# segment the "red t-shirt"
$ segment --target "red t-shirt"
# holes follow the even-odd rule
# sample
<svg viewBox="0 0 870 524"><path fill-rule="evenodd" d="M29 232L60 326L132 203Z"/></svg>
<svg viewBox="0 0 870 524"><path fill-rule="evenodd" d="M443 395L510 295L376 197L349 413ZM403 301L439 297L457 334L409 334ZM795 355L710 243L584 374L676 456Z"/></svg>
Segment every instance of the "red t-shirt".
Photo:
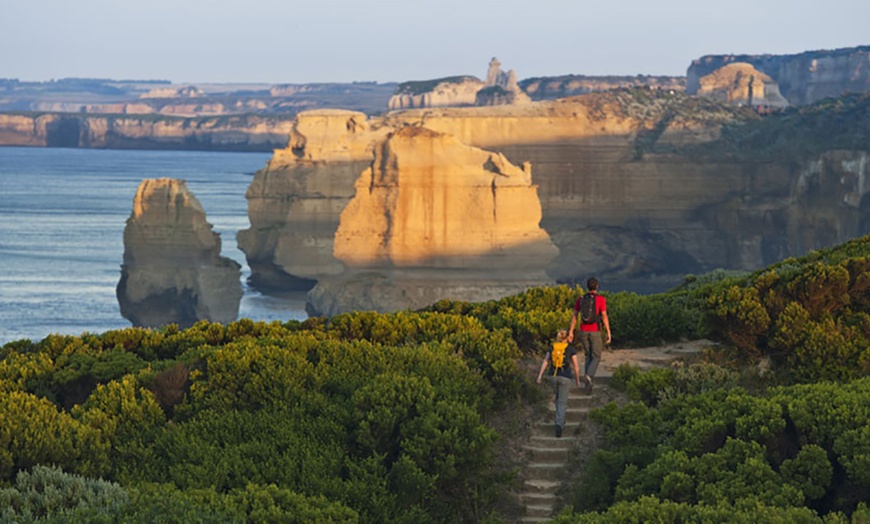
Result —
<svg viewBox="0 0 870 524"><path fill-rule="evenodd" d="M595 293L596 301L596 313L599 319L601 318L601 313L606 311L606 298ZM594 323L584 324L581 319L580 324L580 331L585 332L594 332L600 330L598 323ZM580 319L579 313L583 296L580 296L577 300L574 307L574 311L578 319Z"/></svg>

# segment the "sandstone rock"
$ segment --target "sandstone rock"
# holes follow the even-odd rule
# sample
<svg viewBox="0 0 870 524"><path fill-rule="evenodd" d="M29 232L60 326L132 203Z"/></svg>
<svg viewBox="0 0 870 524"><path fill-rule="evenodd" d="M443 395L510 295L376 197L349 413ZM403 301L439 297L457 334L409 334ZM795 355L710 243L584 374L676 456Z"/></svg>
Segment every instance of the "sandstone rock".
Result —
<svg viewBox="0 0 870 524"><path fill-rule="evenodd" d="M735 62L727 65L701 78L697 95L713 98L731 104L773 108L777 109L787 107L789 103L780 94L778 85L767 75L755 69L750 63Z"/></svg>
<svg viewBox="0 0 870 524"><path fill-rule="evenodd" d="M523 291L531 286L552 283L545 270L558 251L540 226L541 210L529 166L518 168L501 155L462 144L455 137L420 127L403 127L390 134L376 147L371 168L363 172L356 184L356 194L343 211L335 237L334 255L346 266L346 272L334 278L321 278L308 297L309 311L331 315L354 309L389 311L427 306L443 298L485 300Z"/></svg>
<svg viewBox="0 0 870 524"><path fill-rule="evenodd" d="M698 153L700 147L718 138L723 123L743 121L750 112L713 101L655 89L617 90L516 106L417 109L391 113L360 123L353 113L301 115L290 147L277 151L269 167L257 176L248 194L253 226L245 243L255 247L251 267L273 265L321 284L309 294L316 311L336 311L340 302L363 304L366 290L376 289L394 306L416 304L420 279L457 293L492 297L485 288L494 283L481 268L491 263L501 279L500 260L496 241L488 254L465 257L493 223L451 189L466 182L457 173L470 173L469 181L504 180L495 171L515 172L526 160L532 164L541 208L540 226L559 250L547 267L547 279L582 283L591 273L600 277L607 290L660 291L679 284L684 275L718 269L751 270L870 232L870 199L866 185L866 150L825 152L816 157L772 159ZM432 209L433 233L425 232L425 209ZM474 233L459 241L450 232L463 228ZM439 199L423 191L423 178L435 194L452 195ZM425 278L410 273L418 268L431 272ZM489 200L478 200L481 210L491 209ZM518 265L529 251L517 252ZM306 262L314 251L320 258ZM496 205L499 219L506 214Z"/></svg>
<svg viewBox="0 0 870 524"><path fill-rule="evenodd" d="M486 81L482 82L474 76L459 76L426 81L405 82L399 85L395 94L390 99L388 106L390 110L398 110L420 108L507 105L530 103L530 99L518 85L516 73L512 70L506 72L502 71L500 62L494 57L489 64Z"/></svg>
<svg viewBox="0 0 870 524"><path fill-rule="evenodd" d="M335 110L302 112L296 119L287 148L276 152L266 168L257 172L246 193L251 227L238 233L238 243L252 269L251 283L263 290L308 290L321 276L340 274L345 268L333 255L333 241L341 212L354 195L354 183L371 163L373 143L391 130L377 126L371 128L364 113Z"/></svg>
<svg viewBox="0 0 870 524"><path fill-rule="evenodd" d="M770 76L779 86L781 92L791 105L805 105L830 97L838 97L848 93L857 93L870 91L870 45L830 50L811 51L790 55L708 55L693 61L687 70L687 92L692 95L699 91L701 78L730 63L739 62L749 63L758 70Z"/></svg>
<svg viewBox="0 0 870 524"><path fill-rule="evenodd" d="M242 293L239 264L220 255L221 244L219 235L213 232L200 203L188 189L184 180L164 179L143 180L133 201L133 210L124 230L124 259L119 283L116 290L122 315L137 326L156 327L175 322L183 329L200 320L228 323L237 319Z"/></svg>
<svg viewBox="0 0 870 524"><path fill-rule="evenodd" d="M422 82L407 82L399 85L396 93L389 99L388 108L392 110L433 107L458 107L475 105L477 93L486 85L478 79L470 76L454 77Z"/></svg>
<svg viewBox="0 0 870 524"><path fill-rule="evenodd" d="M557 99L600 91L605 91L619 88L642 87L647 87L669 91L685 91L686 83L686 77L640 75L628 76L611 75L607 76L575 75L565 75L552 77L540 77L525 79L519 82L519 87L534 101Z"/></svg>
<svg viewBox="0 0 870 524"><path fill-rule="evenodd" d="M251 116L227 116L219 118L202 118L193 123L183 118L146 118L129 115L112 115L58 114L25 115L0 114L0 145L25 145L57 147L148 149L194 149L228 151L271 151L286 144L293 122L291 117L278 118Z"/></svg>

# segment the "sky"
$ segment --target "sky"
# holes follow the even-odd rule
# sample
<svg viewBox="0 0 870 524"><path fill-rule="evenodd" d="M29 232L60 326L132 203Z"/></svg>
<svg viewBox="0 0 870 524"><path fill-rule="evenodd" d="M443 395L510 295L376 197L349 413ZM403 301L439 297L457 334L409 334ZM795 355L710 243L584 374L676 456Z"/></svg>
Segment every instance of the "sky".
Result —
<svg viewBox="0 0 870 524"><path fill-rule="evenodd" d="M505 70L514 69L519 79L570 74L601 75L684 75L692 60L708 54L792 54L812 50L870 45L870 0L731 0L724 2L693 0L305 0L0 0L0 78L40 81L72 77L130 80L158 79L179 83L297 83L365 81L398 82L468 74L484 79L490 58L497 57Z"/></svg>

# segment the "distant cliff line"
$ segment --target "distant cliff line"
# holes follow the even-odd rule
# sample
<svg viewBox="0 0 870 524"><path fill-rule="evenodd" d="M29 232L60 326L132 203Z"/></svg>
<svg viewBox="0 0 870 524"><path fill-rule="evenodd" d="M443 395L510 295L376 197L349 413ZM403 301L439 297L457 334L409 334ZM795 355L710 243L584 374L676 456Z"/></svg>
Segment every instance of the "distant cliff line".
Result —
<svg viewBox="0 0 870 524"><path fill-rule="evenodd" d="M293 121L293 116L238 115L211 117L178 117L147 115L100 115L61 113L16 112L0 114L0 146L53 147L115 149L190 150L239 152L268 152L286 146Z"/></svg>

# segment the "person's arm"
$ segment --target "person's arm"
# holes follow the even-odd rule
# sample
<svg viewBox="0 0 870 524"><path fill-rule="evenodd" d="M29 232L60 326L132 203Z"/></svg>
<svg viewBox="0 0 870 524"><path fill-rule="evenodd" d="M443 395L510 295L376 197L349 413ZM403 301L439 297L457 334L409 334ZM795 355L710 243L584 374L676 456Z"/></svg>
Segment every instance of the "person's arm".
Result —
<svg viewBox="0 0 870 524"><path fill-rule="evenodd" d="M608 316L606 310L601 311L601 319L606 331L606 344L610 344L612 339L610 325Z"/></svg>
<svg viewBox="0 0 870 524"><path fill-rule="evenodd" d="M569 343L573 342L574 334L574 330L576 325L577 319L577 310L575 309L572 315L570 326L568 332L568 336L567 340Z"/></svg>
<svg viewBox="0 0 870 524"><path fill-rule="evenodd" d="M579 360L576 351L571 358L572 365L574 370L575 382L577 387L580 388L580 375Z"/></svg>
<svg viewBox="0 0 870 524"><path fill-rule="evenodd" d="M543 375L547 368L549 363L550 353L551 352L547 352L542 362L539 373L536 380L536 383L541 383Z"/></svg>

